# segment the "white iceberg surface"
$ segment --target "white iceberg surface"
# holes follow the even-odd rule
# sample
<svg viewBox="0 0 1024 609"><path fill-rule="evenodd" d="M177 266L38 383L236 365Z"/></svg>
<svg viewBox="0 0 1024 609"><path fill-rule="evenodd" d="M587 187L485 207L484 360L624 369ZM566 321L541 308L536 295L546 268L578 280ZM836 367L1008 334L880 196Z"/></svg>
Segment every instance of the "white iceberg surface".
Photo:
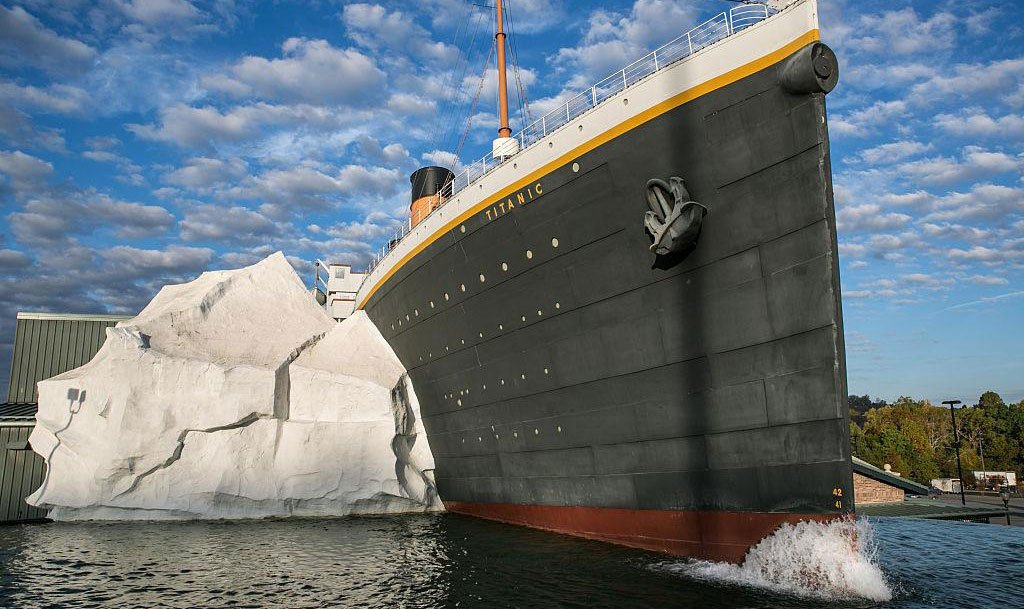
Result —
<svg viewBox="0 0 1024 609"><path fill-rule="evenodd" d="M281 253L244 269L205 273L193 282L165 287L138 316L108 329L106 342L89 364L39 383L39 412L30 445L47 460L47 479L27 501L45 509L55 520L116 519L246 518L276 516L337 516L355 513L385 513L441 509L433 479L434 466L412 387L399 360L362 311L338 324L317 306Z"/></svg>

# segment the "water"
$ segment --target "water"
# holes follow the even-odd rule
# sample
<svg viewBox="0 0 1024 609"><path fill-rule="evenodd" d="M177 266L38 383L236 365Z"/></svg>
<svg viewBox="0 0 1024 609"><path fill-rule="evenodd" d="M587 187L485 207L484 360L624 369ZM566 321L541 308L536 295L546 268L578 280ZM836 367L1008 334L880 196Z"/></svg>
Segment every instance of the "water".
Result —
<svg viewBox="0 0 1024 609"><path fill-rule="evenodd" d="M829 547L828 530L793 531L757 549L753 568L668 559L664 556L452 515L428 515L314 520L182 523L80 523L0 527L0 607L270 607L276 609L311 607L681 607L717 608L922 607L986 607L1012 609L1024 606L1024 528L914 520L878 520L858 533L860 556ZM878 581L893 591L891 602L856 599L834 587L844 580L865 594L879 593Z"/></svg>

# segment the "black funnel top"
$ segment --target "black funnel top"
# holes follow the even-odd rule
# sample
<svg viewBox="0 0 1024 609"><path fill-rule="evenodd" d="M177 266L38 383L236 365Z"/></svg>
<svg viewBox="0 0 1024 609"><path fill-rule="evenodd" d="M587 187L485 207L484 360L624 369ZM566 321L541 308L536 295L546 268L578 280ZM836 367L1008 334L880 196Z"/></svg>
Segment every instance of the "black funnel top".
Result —
<svg viewBox="0 0 1024 609"><path fill-rule="evenodd" d="M411 200L414 201L422 197L436 195L444 185L453 180L455 176L451 171L445 168L436 166L428 166L416 170L410 177L412 187L411 194Z"/></svg>

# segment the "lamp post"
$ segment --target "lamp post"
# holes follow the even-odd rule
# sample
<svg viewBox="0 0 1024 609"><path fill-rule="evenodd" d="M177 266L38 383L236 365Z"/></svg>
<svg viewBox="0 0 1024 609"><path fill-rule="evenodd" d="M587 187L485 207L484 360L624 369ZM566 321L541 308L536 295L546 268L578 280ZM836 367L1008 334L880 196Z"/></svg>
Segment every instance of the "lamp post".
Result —
<svg viewBox="0 0 1024 609"><path fill-rule="evenodd" d="M1003 503L1006 514L1007 526L1011 525L1009 509L1009 503L1010 497L1009 490L1008 486L1000 492L1000 497Z"/></svg>
<svg viewBox="0 0 1024 609"><path fill-rule="evenodd" d="M957 470L960 481L960 492L962 505L966 506L964 487L964 480L963 478L959 451L960 445L955 415L955 406L963 403L959 400L948 400L941 402L945 405L949 405L951 413L954 438L954 445L956 453Z"/></svg>

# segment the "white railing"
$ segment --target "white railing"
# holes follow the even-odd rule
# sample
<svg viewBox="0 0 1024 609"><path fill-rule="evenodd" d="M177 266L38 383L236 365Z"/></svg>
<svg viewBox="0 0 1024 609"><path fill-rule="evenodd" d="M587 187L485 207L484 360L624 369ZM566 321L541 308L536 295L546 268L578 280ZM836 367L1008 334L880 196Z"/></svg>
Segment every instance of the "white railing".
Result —
<svg viewBox="0 0 1024 609"><path fill-rule="evenodd" d="M767 18L774 13L766 4L741 4L717 15L590 87L534 122L515 135L519 142L521 152L618 93L659 71L733 34ZM442 199L447 201L513 156L495 157L491 152L468 166L441 190ZM411 217L371 259L367 272L372 272L389 251L413 229ZM436 213L440 206L430 213Z"/></svg>

